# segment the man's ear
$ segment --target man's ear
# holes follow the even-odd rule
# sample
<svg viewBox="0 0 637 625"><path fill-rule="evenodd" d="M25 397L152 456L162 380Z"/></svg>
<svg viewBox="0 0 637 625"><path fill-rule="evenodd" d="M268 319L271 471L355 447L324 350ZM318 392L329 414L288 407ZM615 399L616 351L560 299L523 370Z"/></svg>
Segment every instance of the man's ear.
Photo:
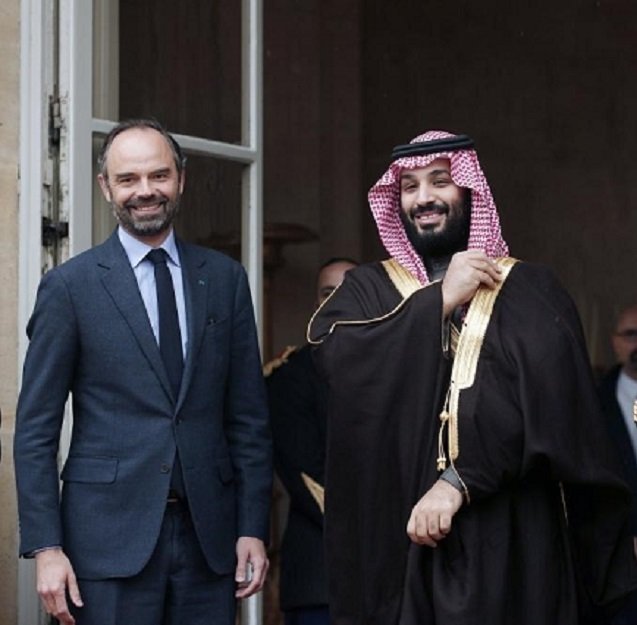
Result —
<svg viewBox="0 0 637 625"><path fill-rule="evenodd" d="M111 194L107 179L104 175L100 173L97 177L98 182L100 186L102 192L107 202L111 203Z"/></svg>
<svg viewBox="0 0 637 625"><path fill-rule="evenodd" d="M186 174L185 169L182 169L179 182L179 190L180 194L183 194L184 189L185 185L185 178Z"/></svg>

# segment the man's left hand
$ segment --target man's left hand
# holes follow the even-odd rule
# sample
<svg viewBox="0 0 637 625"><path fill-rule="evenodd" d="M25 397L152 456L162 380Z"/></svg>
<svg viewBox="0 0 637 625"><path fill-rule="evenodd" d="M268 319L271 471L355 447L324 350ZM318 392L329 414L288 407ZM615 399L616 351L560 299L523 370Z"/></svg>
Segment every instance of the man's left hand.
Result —
<svg viewBox="0 0 637 625"><path fill-rule="evenodd" d="M246 598L254 594L262 589L264 584L269 565L264 544L259 538L245 537L239 537L236 544L237 560L237 565L235 575L235 580L237 583L237 589L235 595L238 598ZM252 572L252 577L248 580L248 570L251 566Z"/></svg>
<svg viewBox="0 0 637 625"><path fill-rule="evenodd" d="M407 533L413 542L433 547L448 534L451 529L452 518L462 505L462 495L459 490L444 480L439 479L419 501L413 508L407 527Z"/></svg>

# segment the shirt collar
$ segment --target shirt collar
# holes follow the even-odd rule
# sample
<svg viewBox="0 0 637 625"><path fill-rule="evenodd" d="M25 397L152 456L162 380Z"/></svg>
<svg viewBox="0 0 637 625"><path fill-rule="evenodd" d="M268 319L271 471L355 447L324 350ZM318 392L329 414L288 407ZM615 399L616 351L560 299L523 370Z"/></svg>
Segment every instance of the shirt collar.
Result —
<svg viewBox="0 0 637 625"><path fill-rule="evenodd" d="M630 377L622 370L620 373L618 380L618 388L619 388L630 394L633 398L637 397L637 381Z"/></svg>
<svg viewBox="0 0 637 625"><path fill-rule="evenodd" d="M120 226L118 226L118 236L132 267L136 268L142 260L144 260L149 251L153 248L134 237ZM173 228L172 228L160 247L165 250L168 255L171 262L178 267L181 266Z"/></svg>

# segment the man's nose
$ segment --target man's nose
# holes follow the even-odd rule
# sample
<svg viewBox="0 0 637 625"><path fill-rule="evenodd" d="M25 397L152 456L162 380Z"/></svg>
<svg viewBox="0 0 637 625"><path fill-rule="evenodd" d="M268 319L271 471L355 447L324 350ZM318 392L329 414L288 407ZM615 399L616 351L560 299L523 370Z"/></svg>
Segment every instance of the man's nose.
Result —
<svg viewBox="0 0 637 625"><path fill-rule="evenodd" d="M148 196L153 195L153 191L152 187L148 178L143 177L139 180L137 192L139 196Z"/></svg>
<svg viewBox="0 0 637 625"><path fill-rule="evenodd" d="M433 190L431 186L423 183L419 187L417 196L416 200L418 205L423 206L432 202L436 199L433 194Z"/></svg>

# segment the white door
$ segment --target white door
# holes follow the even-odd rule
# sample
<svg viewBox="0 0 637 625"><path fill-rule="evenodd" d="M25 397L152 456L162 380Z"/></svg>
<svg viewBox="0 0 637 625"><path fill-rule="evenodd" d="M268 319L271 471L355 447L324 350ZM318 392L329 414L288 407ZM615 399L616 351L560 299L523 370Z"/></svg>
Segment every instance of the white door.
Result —
<svg viewBox="0 0 637 625"><path fill-rule="evenodd" d="M188 157L185 206L179 218L178 230L200 243L224 247L240 256L249 276L260 335L262 323L262 168L262 0L246 0L214 3L204 0L176 3L172 0L141 0L134 3L111 0L21 0L21 71L20 326L24 328L34 302L36 289L42 272L102 240L111 232L113 223L95 185L95 155L103 137L121 118L155 116L174 134ZM19 572L19 625L42 625L48 621L41 612L35 590L33 563L21 561ZM255 625L262 620L261 600L255 597L242 606L242 622ZM64 451L70 426L70 419L61 440ZM21 354L26 351L26 339L21 337Z"/></svg>

